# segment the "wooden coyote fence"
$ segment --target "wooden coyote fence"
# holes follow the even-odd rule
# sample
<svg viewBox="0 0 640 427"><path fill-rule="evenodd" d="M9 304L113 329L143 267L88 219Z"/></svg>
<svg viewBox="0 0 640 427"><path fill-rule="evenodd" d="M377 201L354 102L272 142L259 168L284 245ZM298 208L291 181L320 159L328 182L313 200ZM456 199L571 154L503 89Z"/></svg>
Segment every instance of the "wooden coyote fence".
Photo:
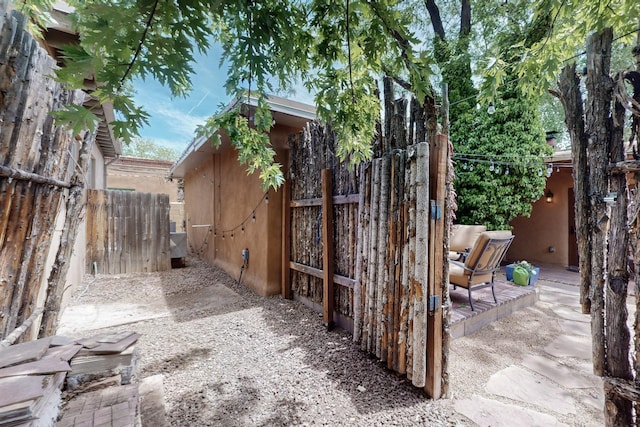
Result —
<svg viewBox="0 0 640 427"><path fill-rule="evenodd" d="M84 102L84 94L79 91L66 91L50 77L57 66L55 62L25 30L26 20L19 12L9 10L7 1L0 0L0 338L17 336L11 332L19 326L33 323L34 329L22 335L19 340L29 340L36 337L38 324L42 323L42 334L48 335L54 332L56 320L73 243L83 201L82 194L84 168L87 163L88 149L94 142L94 135L87 133L76 140L70 132L54 125L50 112L61 108L64 104ZM57 215L65 205L67 215L63 224L59 247L51 247ZM80 143L79 155L72 158L74 144ZM47 270L47 259L53 259L53 266Z"/></svg>
<svg viewBox="0 0 640 427"><path fill-rule="evenodd" d="M335 140L332 131L314 122L299 137L291 140L289 179L284 188L283 225L283 296L296 298L322 311L325 323L330 326L335 322L353 331L354 340L365 350L385 362L389 368L407 376L415 386L424 388L429 395L437 398L446 393L447 382L446 369L448 314L441 306L448 303L445 279L444 244L448 241L445 199L447 192L448 140L440 135L430 143L422 142L406 146L408 130L418 128L415 135L421 135L419 123L413 122L407 126L404 121L406 101L397 101L394 113L386 115L394 123L387 132L387 144L380 157L351 171L335 157Z"/></svg>
<svg viewBox="0 0 640 427"><path fill-rule="evenodd" d="M95 267L100 274L118 274L136 272L151 272L171 269L169 250L169 213L170 207L168 195L137 192L105 190L87 190L87 269L92 272Z"/></svg>

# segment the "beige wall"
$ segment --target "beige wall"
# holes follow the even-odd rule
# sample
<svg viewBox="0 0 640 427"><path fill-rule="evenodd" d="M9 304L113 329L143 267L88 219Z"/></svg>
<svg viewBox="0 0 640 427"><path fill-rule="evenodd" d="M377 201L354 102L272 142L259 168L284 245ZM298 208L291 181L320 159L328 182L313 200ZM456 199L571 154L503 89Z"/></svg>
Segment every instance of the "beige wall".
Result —
<svg viewBox="0 0 640 427"><path fill-rule="evenodd" d="M173 162L123 157L122 157L107 166L107 181L106 188L111 189L123 189L151 193L168 194L171 202L177 202L178 188L177 181L169 181L165 179Z"/></svg>
<svg viewBox="0 0 640 427"><path fill-rule="evenodd" d="M185 175L185 212L190 253L194 253L225 270L232 277L238 280L242 265L242 249L249 249L250 257L248 268L243 273L242 282L261 296L279 294L281 285L281 255L282 191L268 191L268 201L262 200L264 193L258 173L247 175L247 165L239 165L236 149L226 148L215 154L200 153L201 163ZM288 135L296 129L276 127L271 134L271 141L277 152L276 160L285 170L289 153L285 148ZM255 221L251 218L255 210Z"/></svg>
<svg viewBox="0 0 640 427"><path fill-rule="evenodd" d="M559 172L555 170L547 181L546 190L550 190L553 194L553 203L547 203L544 196L534 204L531 217L527 218L521 217L515 218L511 223L515 237L506 258L511 261L525 260L535 263L568 266L569 228L569 210L574 208L569 206L568 195L569 188L573 188L572 168L560 168ZM554 248L556 252L551 252L550 247Z"/></svg>
<svg viewBox="0 0 640 427"><path fill-rule="evenodd" d="M86 221L82 220L78 226L77 236L76 236L65 282L65 290L62 296L60 312L62 312L70 300L70 297L77 288L83 282L86 271ZM46 298L47 282L59 247L66 216L66 208L65 199L63 199L57 213L54 232L52 236L48 255L45 264L43 278L37 306L42 306ZM105 181L105 160L96 143L92 145L89 161L86 187L104 189ZM33 326L30 332L35 339L41 318ZM78 142L72 147L73 155L77 157L79 146Z"/></svg>

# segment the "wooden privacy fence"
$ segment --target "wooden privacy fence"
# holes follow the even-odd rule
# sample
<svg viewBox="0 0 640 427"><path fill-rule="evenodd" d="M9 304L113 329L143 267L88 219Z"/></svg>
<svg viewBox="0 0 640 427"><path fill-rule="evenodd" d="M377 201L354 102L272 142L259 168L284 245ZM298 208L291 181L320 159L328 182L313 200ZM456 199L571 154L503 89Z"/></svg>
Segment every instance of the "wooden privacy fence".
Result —
<svg viewBox="0 0 640 427"><path fill-rule="evenodd" d="M354 341L360 343L361 348L387 364L388 368L407 376L416 387L423 387L430 396L437 398L447 393L448 311L441 308L448 305L446 277L445 247L448 241L445 198L447 194L448 140L442 136L434 137L432 141L415 143L407 147L406 143L424 134L424 119L405 123L406 100L399 100L389 115L384 148L377 147L380 157L351 171L335 157L335 138L330 130L316 123L309 126L298 138L291 141L289 180L285 184L283 218L283 296L297 298L322 311L325 323L330 327L334 321L353 330Z"/></svg>
<svg viewBox="0 0 640 427"><path fill-rule="evenodd" d="M88 133L82 140L78 158L72 159L73 135L62 128L54 126L50 112L61 108L63 104L84 102L84 94L79 91L66 91L50 77L56 67L55 61L25 30L26 20L19 12L9 10L7 0L0 2L0 338L7 337L18 326L43 314L43 334L51 334L54 330L68 264L65 254L70 254L75 236L75 229L80 217L79 212L83 170L87 157L87 149L93 142L94 136ZM74 212L65 219L59 248L50 248L57 214L66 201L66 212ZM45 264L50 253L55 259L47 282ZM35 332L24 334L20 339L29 340ZM71 171L70 164L77 166Z"/></svg>
<svg viewBox="0 0 640 427"><path fill-rule="evenodd" d="M352 329L353 293L355 270L358 197L357 192L357 174L338 161L334 154L334 134L317 122L305 129L299 138L291 141L289 177L284 186L283 229L283 295L288 298L292 296L321 308L327 325L333 324L335 313L341 326L347 329ZM322 285L326 282L337 283L337 287Z"/></svg>
<svg viewBox="0 0 640 427"><path fill-rule="evenodd" d="M172 267L169 252L169 212L170 208L169 195L137 192L106 190L87 190L87 269L92 272L95 267L101 274L118 274L136 272L148 272L168 270Z"/></svg>

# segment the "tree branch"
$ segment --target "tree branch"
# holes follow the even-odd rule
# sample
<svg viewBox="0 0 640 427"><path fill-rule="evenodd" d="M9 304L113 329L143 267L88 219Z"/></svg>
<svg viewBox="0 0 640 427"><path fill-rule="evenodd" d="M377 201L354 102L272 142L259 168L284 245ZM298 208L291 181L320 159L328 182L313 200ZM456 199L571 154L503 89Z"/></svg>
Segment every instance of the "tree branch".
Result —
<svg viewBox="0 0 640 427"><path fill-rule="evenodd" d="M410 92L413 92L412 85L408 82L405 80L398 77L394 77L390 71L383 64L382 69L383 73L390 78L397 84L404 89Z"/></svg>
<svg viewBox="0 0 640 427"><path fill-rule="evenodd" d="M126 80L141 52L143 46L145 42L148 32L152 25L152 21L156 12L159 0L155 0L154 4L148 19L143 33L132 59L128 65L128 67L124 74L120 80L118 85L118 89L120 89Z"/></svg>
<svg viewBox="0 0 640 427"><path fill-rule="evenodd" d="M469 36L471 29L471 7L470 0L462 0L461 4L460 25L460 30L459 34L461 38ZM432 1L434 0L427 0Z"/></svg>
<svg viewBox="0 0 640 427"><path fill-rule="evenodd" d="M441 17L439 11L439 9L434 0L425 0L425 5L429 13L434 31L443 41L446 40L446 36ZM470 19L470 10L469 12L469 21ZM470 20L469 22L469 29L470 27ZM462 25L461 27L461 33L462 31Z"/></svg>
<svg viewBox="0 0 640 427"><path fill-rule="evenodd" d="M409 57L409 53L411 49L409 41L405 38L400 33L397 29L393 28L387 20L384 13L380 10L378 2L372 1L368 3L376 16L383 24L388 33L397 43L401 51L401 56L405 65L408 69L411 68L411 62Z"/></svg>

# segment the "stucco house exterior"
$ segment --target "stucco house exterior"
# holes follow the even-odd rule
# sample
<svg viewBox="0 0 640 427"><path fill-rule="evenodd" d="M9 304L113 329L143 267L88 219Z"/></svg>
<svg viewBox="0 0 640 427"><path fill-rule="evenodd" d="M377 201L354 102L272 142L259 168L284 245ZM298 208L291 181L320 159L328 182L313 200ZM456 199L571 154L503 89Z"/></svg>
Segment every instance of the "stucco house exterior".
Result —
<svg viewBox="0 0 640 427"><path fill-rule="evenodd" d="M189 251L210 263L221 268L233 277L240 279L242 272L242 283L248 286L259 295L266 296L278 294L281 288L282 218L282 191L269 190L265 192L257 173L248 175L246 166L239 163L237 153L224 132L220 132L221 144L219 148L213 148L210 138L200 138L193 141L170 170L169 177L184 180L185 221ZM274 122L269 136L271 144L276 153L276 162L282 165L283 172L287 170L289 135L301 131L306 123L315 119L315 107L271 95L267 100ZM233 109L241 102L250 108L256 108L257 99L234 100L228 107ZM243 269L243 250L248 254L248 261Z"/></svg>
<svg viewBox="0 0 640 427"><path fill-rule="evenodd" d="M513 261L526 260L535 264L556 265L578 270L578 259L577 238L575 226L575 213L573 173L571 151L556 151L554 155L545 159L545 163L552 168L552 173L547 179L546 189L542 197L533 204L532 212L530 217L518 217L511 221L515 238L507 254L507 259Z"/></svg>

